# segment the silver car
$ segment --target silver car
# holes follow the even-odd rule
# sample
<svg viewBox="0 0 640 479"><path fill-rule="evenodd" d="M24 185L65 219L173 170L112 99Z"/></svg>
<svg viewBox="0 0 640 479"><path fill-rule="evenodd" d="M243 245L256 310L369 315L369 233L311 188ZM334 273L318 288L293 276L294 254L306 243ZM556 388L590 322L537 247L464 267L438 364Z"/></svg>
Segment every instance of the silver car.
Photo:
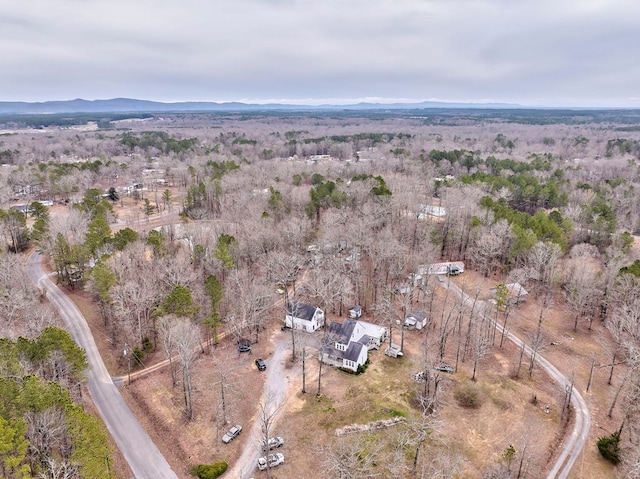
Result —
<svg viewBox="0 0 640 479"><path fill-rule="evenodd" d="M267 463L269 468L272 468L284 464L284 455L281 453L277 453L275 454L270 454L267 456L260 457L258 460L258 468L261 470L267 470Z"/></svg>
<svg viewBox="0 0 640 479"><path fill-rule="evenodd" d="M265 443L264 438L261 442L263 452L264 451L275 449L283 446L284 444L284 440L282 437L276 436L278 437L270 437L266 444Z"/></svg>
<svg viewBox="0 0 640 479"><path fill-rule="evenodd" d="M231 429L224 434L222 438L222 442L226 444L230 442L241 433L242 429L243 428L239 425L234 425Z"/></svg>

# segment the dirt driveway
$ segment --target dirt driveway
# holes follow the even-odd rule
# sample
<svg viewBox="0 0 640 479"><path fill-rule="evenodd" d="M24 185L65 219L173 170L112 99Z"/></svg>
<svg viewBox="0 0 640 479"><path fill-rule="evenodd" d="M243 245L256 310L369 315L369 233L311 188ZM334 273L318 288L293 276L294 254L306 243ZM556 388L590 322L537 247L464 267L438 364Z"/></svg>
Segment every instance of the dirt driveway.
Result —
<svg viewBox="0 0 640 479"><path fill-rule="evenodd" d="M288 336L285 332L275 331L270 339L273 346L273 352L267 363L267 368L265 372L266 377L261 398L255 398L261 405L249 422L253 425L246 433L244 450L236 463L225 473L225 477L244 479L251 477L256 466L258 457L262 455L260 442L263 437L261 430L262 424L262 407L266 408L266 414L271 414L277 407L283 410L292 385L291 375L299 375L300 369L286 369L286 362L291 360L291 351L289 347ZM276 424L280 418L276 417Z"/></svg>

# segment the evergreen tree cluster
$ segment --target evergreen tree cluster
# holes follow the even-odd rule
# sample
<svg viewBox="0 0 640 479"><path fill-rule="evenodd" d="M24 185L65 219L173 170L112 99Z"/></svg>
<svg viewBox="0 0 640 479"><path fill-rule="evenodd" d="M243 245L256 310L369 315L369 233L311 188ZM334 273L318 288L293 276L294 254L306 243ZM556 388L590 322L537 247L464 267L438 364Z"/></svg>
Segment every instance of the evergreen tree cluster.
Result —
<svg viewBox="0 0 640 479"><path fill-rule="evenodd" d="M106 431L99 419L86 413L76 400L87 364L85 352L76 345L68 333L61 329L48 327L35 339L18 338L15 342L5 338L0 339L0 476L9 479L37 477L98 478L115 478L109 464L112 454Z"/></svg>

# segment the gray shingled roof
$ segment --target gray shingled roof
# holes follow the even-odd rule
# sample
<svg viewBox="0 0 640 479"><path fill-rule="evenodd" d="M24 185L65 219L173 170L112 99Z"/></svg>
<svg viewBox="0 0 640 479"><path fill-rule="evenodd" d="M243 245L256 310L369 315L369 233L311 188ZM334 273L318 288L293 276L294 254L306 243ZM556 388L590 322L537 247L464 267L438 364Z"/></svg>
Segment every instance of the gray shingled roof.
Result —
<svg viewBox="0 0 640 479"><path fill-rule="evenodd" d="M343 358L355 362L357 362L363 347L365 347L362 343L358 342L351 342L347 348L343 353Z"/></svg>
<svg viewBox="0 0 640 479"><path fill-rule="evenodd" d="M348 344L356 324L355 320L346 319L341 323L335 322L331 322L329 329L329 333L333 334L335 338L335 342L343 344Z"/></svg>
<svg viewBox="0 0 640 479"><path fill-rule="evenodd" d="M419 322L423 321L427 316L427 313L424 311L418 311L411 313L407 318L407 319L412 318L414 318Z"/></svg>
<svg viewBox="0 0 640 479"><path fill-rule="evenodd" d="M314 316L317 308L311 305L299 302L290 302L286 310L286 314L290 316L298 318L304 320L311 321Z"/></svg>

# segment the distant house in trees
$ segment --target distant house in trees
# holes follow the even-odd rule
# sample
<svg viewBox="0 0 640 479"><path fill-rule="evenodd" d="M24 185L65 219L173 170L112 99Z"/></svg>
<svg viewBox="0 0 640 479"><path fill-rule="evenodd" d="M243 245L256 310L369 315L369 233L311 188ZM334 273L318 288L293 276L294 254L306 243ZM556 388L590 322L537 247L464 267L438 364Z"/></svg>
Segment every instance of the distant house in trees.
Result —
<svg viewBox="0 0 640 479"><path fill-rule="evenodd" d="M419 266L414 274L422 278L426 275L456 275L460 274L464 271L465 267L464 262L457 261L453 262L434 263L424 266Z"/></svg>
<svg viewBox="0 0 640 479"><path fill-rule="evenodd" d="M48 207L53 206L54 203L53 200L36 200L27 205L23 204L19 205L15 205L11 207L11 208L19 211L25 214L28 214L30 210L33 203L39 203L43 205Z"/></svg>
<svg viewBox="0 0 640 479"><path fill-rule="evenodd" d="M14 188L14 196L18 197L22 197L32 195L36 195L36 196L40 194L42 190L42 184L34 184L32 185L24 185L18 186Z"/></svg>
<svg viewBox="0 0 640 479"><path fill-rule="evenodd" d="M417 210L416 215L418 219L438 219L446 217L446 208L437 205L427 204L420 204Z"/></svg>
<svg viewBox="0 0 640 479"><path fill-rule="evenodd" d="M17 210L26 215L29 211L29 205L23 204L19 204L21 205L17 205L11 206L11 209Z"/></svg>
<svg viewBox="0 0 640 479"><path fill-rule="evenodd" d="M362 308L360 305L356 305L349 309L349 317L356 320L360 318L362 313Z"/></svg>
<svg viewBox="0 0 640 479"><path fill-rule="evenodd" d="M319 162L320 161L325 161L330 160L333 158L329 155L310 155L307 161L307 164L315 164Z"/></svg>
<svg viewBox="0 0 640 479"><path fill-rule="evenodd" d="M345 368L356 372L359 366L364 365L367 359L367 354L370 349L378 349L386 338L387 332L386 328L373 324L367 322L349 319L345 319L342 323L334 322L330 323L328 334L334 340L332 344L325 345L319 359L326 364Z"/></svg>
<svg viewBox="0 0 640 479"><path fill-rule="evenodd" d="M134 182L129 184L122 187L122 190L125 194L130 195L134 192L143 190L143 184L139 182Z"/></svg>
<svg viewBox="0 0 640 479"><path fill-rule="evenodd" d="M288 304L285 313L285 327L304 331L308 332L312 332L323 326L325 322L325 315L323 310L317 307L305 303L297 302L292 302Z"/></svg>
<svg viewBox="0 0 640 479"><path fill-rule="evenodd" d="M418 311L412 313L404 319L404 327L408 329L413 329L420 330L426 325L427 319L427 313L424 311Z"/></svg>
<svg viewBox="0 0 640 479"><path fill-rule="evenodd" d="M516 282L517 283L511 283L505 284L508 292L508 304L513 306L518 304L526 300L528 293L525 289L520 283ZM496 295L496 287L490 289L491 294L494 296Z"/></svg>

